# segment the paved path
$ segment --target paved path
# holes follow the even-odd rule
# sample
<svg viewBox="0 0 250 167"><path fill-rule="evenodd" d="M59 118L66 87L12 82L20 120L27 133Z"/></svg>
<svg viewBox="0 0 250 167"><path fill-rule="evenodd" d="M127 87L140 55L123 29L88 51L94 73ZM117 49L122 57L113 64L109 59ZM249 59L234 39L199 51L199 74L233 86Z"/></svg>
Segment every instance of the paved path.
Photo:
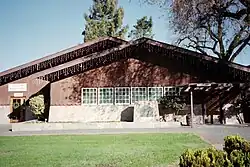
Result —
<svg viewBox="0 0 250 167"><path fill-rule="evenodd" d="M181 133L188 132L195 133L202 137L203 139L212 144L218 149L222 149L222 146L224 142L223 140L225 136L238 134L248 140L250 140L250 126L242 127L244 126L227 126L217 125L203 126L199 126L192 128L188 127L172 128L152 128L144 129L140 128L122 129L99 129L93 130L94 129L77 130L73 130L47 131L43 131L21 132L12 132L8 130L11 128L11 125L0 125L0 136L20 136L41 135L52 135L71 134L75 134L79 135L84 134L111 134L132 133Z"/></svg>

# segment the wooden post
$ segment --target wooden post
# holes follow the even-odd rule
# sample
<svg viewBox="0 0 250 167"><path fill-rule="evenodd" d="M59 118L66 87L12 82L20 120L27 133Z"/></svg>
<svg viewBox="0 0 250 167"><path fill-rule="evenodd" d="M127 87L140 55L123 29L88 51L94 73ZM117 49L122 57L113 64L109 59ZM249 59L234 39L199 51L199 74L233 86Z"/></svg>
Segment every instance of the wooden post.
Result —
<svg viewBox="0 0 250 167"><path fill-rule="evenodd" d="M219 98L219 103L220 117L220 123L223 124L224 124L224 113L223 108L222 97L224 96L220 95Z"/></svg>
<svg viewBox="0 0 250 167"><path fill-rule="evenodd" d="M204 101L202 103L202 114L203 120L203 124L205 124L205 119L206 111Z"/></svg>
<svg viewBox="0 0 250 167"><path fill-rule="evenodd" d="M190 118L191 122L191 128L193 128L193 91L191 89L190 93L191 99L191 120Z"/></svg>

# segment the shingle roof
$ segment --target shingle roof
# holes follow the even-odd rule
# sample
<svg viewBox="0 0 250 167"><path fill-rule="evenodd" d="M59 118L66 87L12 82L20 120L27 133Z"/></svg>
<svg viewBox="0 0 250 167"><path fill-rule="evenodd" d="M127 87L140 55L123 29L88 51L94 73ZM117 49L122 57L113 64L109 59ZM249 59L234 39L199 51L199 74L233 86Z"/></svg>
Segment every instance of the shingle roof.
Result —
<svg viewBox="0 0 250 167"><path fill-rule="evenodd" d="M89 61L93 59L102 57L108 55L112 54L112 52L121 52L125 50L127 48L134 46L139 50L138 46L147 44L154 47L159 48L174 52L179 54L180 57L185 56L191 57L207 62L211 62L216 64L219 63L220 59L189 50L183 48L157 41L152 39L146 38L141 38L137 40L128 42L120 39L111 37L106 37L108 38L103 38L75 46L59 52L42 58L11 69L5 71L0 73L0 85L2 85L7 83L9 82L2 82L3 77L10 74L27 67L46 61L50 60L57 57L77 50L97 43L101 41L105 41L106 40L115 42L117 44L115 47L111 47L104 49L95 51L89 54L89 56L85 55L84 54L84 58L82 58L83 55L67 62L39 71L39 76L43 76L48 75L59 70L60 70L71 67L77 64L80 64L84 62ZM228 67L244 72L244 75L250 75L250 70L248 67L235 63L227 63ZM178 57L178 55L174 56Z"/></svg>
<svg viewBox="0 0 250 167"><path fill-rule="evenodd" d="M30 75L41 71L46 69L47 67L40 68L43 64L49 61L51 61L58 58L65 57L72 52L85 48L89 51L89 52L85 54L90 54L96 52L98 52L107 48L111 48L115 46L117 46L123 43L127 43L127 41L118 38L112 37L105 37L103 38L99 38L99 39L88 42L78 45L72 47L56 53L51 55L46 56L41 58L24 64L7 70L0 73L0 85L2 85L24 77L26 77ZM95 50L91 49L92 45L97 47L105 41L109 42L105 48L100 47ZM70 61L86 55L82 54L82 52L78 55L74 57L70 57L66 60ZM53 67L62 64L66 62L58 62L54 61ZM21 75L23 76L21 77L16 76L21 74L19 73L25 73ZM111 45L109 44L112 43ZM4 81L7 80L9 81Z"/></svg>

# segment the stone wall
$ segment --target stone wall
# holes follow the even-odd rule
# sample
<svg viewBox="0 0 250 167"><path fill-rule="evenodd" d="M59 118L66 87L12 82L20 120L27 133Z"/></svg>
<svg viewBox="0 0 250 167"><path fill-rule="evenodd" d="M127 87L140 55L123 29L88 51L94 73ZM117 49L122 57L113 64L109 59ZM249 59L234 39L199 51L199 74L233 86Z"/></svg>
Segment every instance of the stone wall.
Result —
<svg viewBox="0 0 250 167"><path fill-rule="evenodd" d="M186 105L185 108L177 113L174 111L170 109L165 109L164 106L160 105L159 108L160 112L160 116L164 116L167 123L168 122L174 122L172 121L183 122L181 123L186 124L186 115L189 114L190 114L190 105ZM194 115L193 119L195 124L203 124L202 108L201 105L194 105Z"/></svg>
<svg viewBox="0 0 250 167"><path fill-rule="evenodd" d="M92 105L84 106L86 105L78 106L51 106L49 116L49 122L116 122L120 121L129 122L154 122L159 120L160 113L162 113L162 108L158 107L158 103L155 101L141 101L136 103L133 105ZM174 116L176 120L173 119L173 113L166 113L169 118L166 122L175 122L175 121L179 122L186 123L186 114L191 112L188 105L183 111L178 114ZM194 113L194 123L199 124L203 123L201 112L201 105L195 105L194 108L195 112Z"/></svg>
<svg viewBox="0 0 250 167"><path fill-rule="evenodd" d="M137 102L133 105L96 105L68 106L50 106L49 122L106 122L104 121L110 122L114 121L135 122L149 122L156 121L159 117L158 101L141 101Z"/></svg>
<svg viewBox="0 0 250 167"><path fill-rule="evenodd" d="M134 122L156 122L159 117L158 101L139 101L139 102L135 102L134 109Z"/></svg>
<svg viewBox="0 0 250 167"><path fill-rule="evenodd" d="M9 120L8 115L10 112L10 107L8 106L0 106L0 124L9 124L10 123Z"/></svg>
<svg viewBox="0 0 250 167"><path fill-rule="evenodd" d="M49 122L100 122L98 121L102 122L109 121L107 122L114 121L128 121L132 122L133 121L133 117L134 111L133 106L127 105L100 105L86 106L82 105L84 106L51 106L50 109L49 118Z"/></svg>

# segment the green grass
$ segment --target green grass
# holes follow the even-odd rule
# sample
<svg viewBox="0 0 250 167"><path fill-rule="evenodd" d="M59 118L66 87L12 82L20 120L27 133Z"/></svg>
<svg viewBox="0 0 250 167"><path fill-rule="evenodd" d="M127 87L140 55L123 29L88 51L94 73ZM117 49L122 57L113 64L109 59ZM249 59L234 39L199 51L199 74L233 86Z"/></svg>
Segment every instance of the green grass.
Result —
<svg viewBox="0 0 250 167"><path fill-rule="evenodd" d="M187 148L200 148L210 146L195 135L193 134L182 133L184 134L132 134L110 135L75 135L53 136L42 136L10 137L0 137L0 166L3 167L21 166L26 167L73 167L125 167L166 166L177 161L181 153Z"/></svg>

